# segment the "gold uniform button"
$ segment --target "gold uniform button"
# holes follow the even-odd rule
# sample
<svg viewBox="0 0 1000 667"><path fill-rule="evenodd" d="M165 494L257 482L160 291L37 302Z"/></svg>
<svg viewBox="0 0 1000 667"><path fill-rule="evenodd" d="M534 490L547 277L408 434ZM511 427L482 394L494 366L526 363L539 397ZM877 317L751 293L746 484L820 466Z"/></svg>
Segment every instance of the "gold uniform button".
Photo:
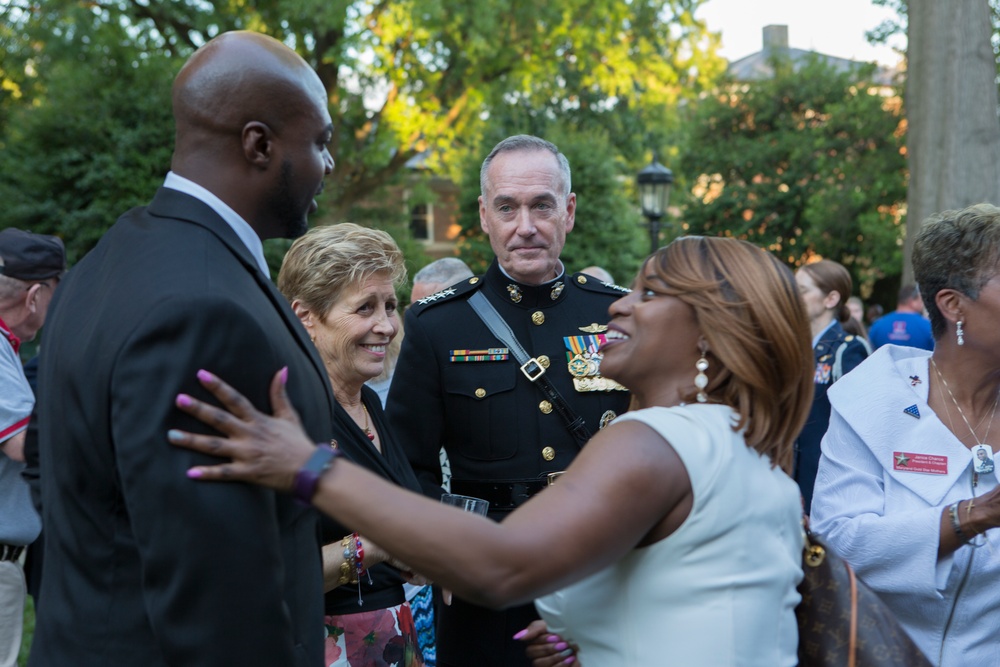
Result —
<svg viewBox="0 0 1000 667"><path fill-rule="evenodd" d="M542 449L542 454L543 458L547 461L552 461L555 457L555 452L554 448L548 446Z"/></svg>
<svg viewBox="0 0 1000 667"><path fill-rule="evenodd" d="M475 391L475 395L477 398L481 398L485 397L487 391L483 388L477 388Z"/></svg>
<svg viewBox="0 0 1000 667"><path fill-rule="evenodd" d="M479 282L479 278L477 277L472 277L471 279L470 277L469 284L472 285L476 284Z"/></svg>
<svg viewBox="0 0 1000 667"><path fill-rule="evenodd" d="M546 369L550 367L550 358L545 355L540 355L536 359L540 366Z"/></svg>
<svg viewBox="0 0 1000 667"><path fill-rule="evenodd" d="M587 282L587 278L582 275L577 276L577 278L578 284L584 284Z"/></svg>
<svg viewBox="0 0 1000 667"><path fill-rule="evenodd" d="M544 400L539 403L539 408L542 413L547 415L551 413L553 409L552 405L548 400Z"/></svg>
<svg viewBox="0 0 1000 667"><path fill-rule="evenodd" d="M544 314L540 311L536 311L531 315L532 322L536 325L542 325L545 320Z"/></svg>

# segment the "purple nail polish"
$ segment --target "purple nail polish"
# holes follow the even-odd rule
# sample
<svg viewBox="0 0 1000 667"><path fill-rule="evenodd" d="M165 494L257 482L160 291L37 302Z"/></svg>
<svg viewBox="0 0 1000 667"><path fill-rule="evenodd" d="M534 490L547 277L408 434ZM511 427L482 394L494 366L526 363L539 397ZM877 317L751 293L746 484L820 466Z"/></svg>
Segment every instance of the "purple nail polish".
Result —
<svg viewBox="0 0 1000 667"><path fill-rule="evenodd" d="M575 656L571 656L562 661L564 662L562 663L567 665L572 664L576 660Z"/></svg>
<svg viewBox="0 0 1000 667"><path fill-rule="evenodd" d="M181 407L187 407L191 405L192 401L188 395L184 394L178 394L176 400L177 405Z"/></svg>
<svg viewBox="0 0 1000 667"><path fill-rule="evenodd" d="M565 642L560 642L556 644L555 644L554 648L558 651L562 651L568 648L568 644Z"/></svg>
<svg viewBox="0 0 1000 667"><path fill-rule="evenodd" d="M288 373L288 367L286 366L281 369L280 374L281 372L281 381L283 385L287 385Z"/></svg>
<svg viewBox="0 0 1000 667"><path fill-rule="evenodd" d="M547 636L546 637L546 641L550 643L555 643L560 641L560 637L556 635L552 634L551 634Z"/></svg>
<svg viewBox="0 0 1000 667"><path fill-rule="evenodd" d="M197 375L198 379L203 382L209 382L214 379L214 376L206 370L198 370Z"/></svg>
<svg viewBox="0 0 1000 667"><path fill-rule="evenodd" d="M187 470L187 475L189 478L196 479L202 477L203 473L200 469L193 469L195 468Z"/></svg>
<svg viewBox="0 0 1000 667"><path fill-rule="evenodd" d="M524 629L513 635L513 639L515 640L519 640L523 639L526 635L527 633L527 629Z"/></svg>

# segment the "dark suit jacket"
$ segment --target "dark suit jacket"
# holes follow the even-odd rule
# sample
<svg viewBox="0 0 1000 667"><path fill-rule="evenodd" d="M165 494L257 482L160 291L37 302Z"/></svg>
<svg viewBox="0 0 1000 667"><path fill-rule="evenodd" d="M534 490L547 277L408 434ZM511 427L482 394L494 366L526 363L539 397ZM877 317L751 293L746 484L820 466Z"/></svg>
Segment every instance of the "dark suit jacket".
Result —
<svg viewBox="0 0 1000 667"><path fill-rule="evenodd" d="M317 442L331 439L334 400L323 366L294 314L229 226L205 204L183 193L162 188L149 206L128 211L60 284L47 324L40 373L40 479L43 519L46 532L44 595L50 602L39 609L30 664L34 667L142 667L214 665L319 666L322 659L322 586L316 512L296 504L291 497L244 484L198 483L184 476L189 466L219 461L167 444L167 429L210 430L173 407L179 391L212 401L195 379L198 368L219 374L262 409L270 410L267 388L276 370L289 366L288 390L308 432Z"/></svg>

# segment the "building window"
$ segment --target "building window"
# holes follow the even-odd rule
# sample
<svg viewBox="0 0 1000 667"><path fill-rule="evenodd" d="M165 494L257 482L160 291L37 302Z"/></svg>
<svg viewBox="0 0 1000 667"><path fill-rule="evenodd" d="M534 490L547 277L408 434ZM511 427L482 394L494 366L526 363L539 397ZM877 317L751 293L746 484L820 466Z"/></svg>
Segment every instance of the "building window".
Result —
<svg viewBox="0 0 1000 667"><path fill-rule="evenodd" d="M417 204L410 208L410 230L413 238L422 241L432 241L432 226L433 222L432 209L429 204Z"/></svg>

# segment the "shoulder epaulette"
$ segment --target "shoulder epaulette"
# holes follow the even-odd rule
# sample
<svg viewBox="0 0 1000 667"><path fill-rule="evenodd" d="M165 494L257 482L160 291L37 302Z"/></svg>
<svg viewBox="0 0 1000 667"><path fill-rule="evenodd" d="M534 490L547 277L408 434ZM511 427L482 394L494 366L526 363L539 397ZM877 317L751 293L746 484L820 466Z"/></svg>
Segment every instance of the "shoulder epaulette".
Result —
<svg viewBox="0 0 1000 667"><path fill-rule="evenodd" d="M572 276L570 282L580 287L589 291L610 294L614 294L618 295L631 293L631 289L612 283L607 283L587 274L578 272Z"/></svg>
<svg viewBox="0 0 1000 667"><path fill-rule="evenodd" d="M438 304L450 301L457 297L468 294L480 288L484 283L482 276L473 276L440 291L430 295L411 304L410 308L417 312L421 311Z"/></svg>

